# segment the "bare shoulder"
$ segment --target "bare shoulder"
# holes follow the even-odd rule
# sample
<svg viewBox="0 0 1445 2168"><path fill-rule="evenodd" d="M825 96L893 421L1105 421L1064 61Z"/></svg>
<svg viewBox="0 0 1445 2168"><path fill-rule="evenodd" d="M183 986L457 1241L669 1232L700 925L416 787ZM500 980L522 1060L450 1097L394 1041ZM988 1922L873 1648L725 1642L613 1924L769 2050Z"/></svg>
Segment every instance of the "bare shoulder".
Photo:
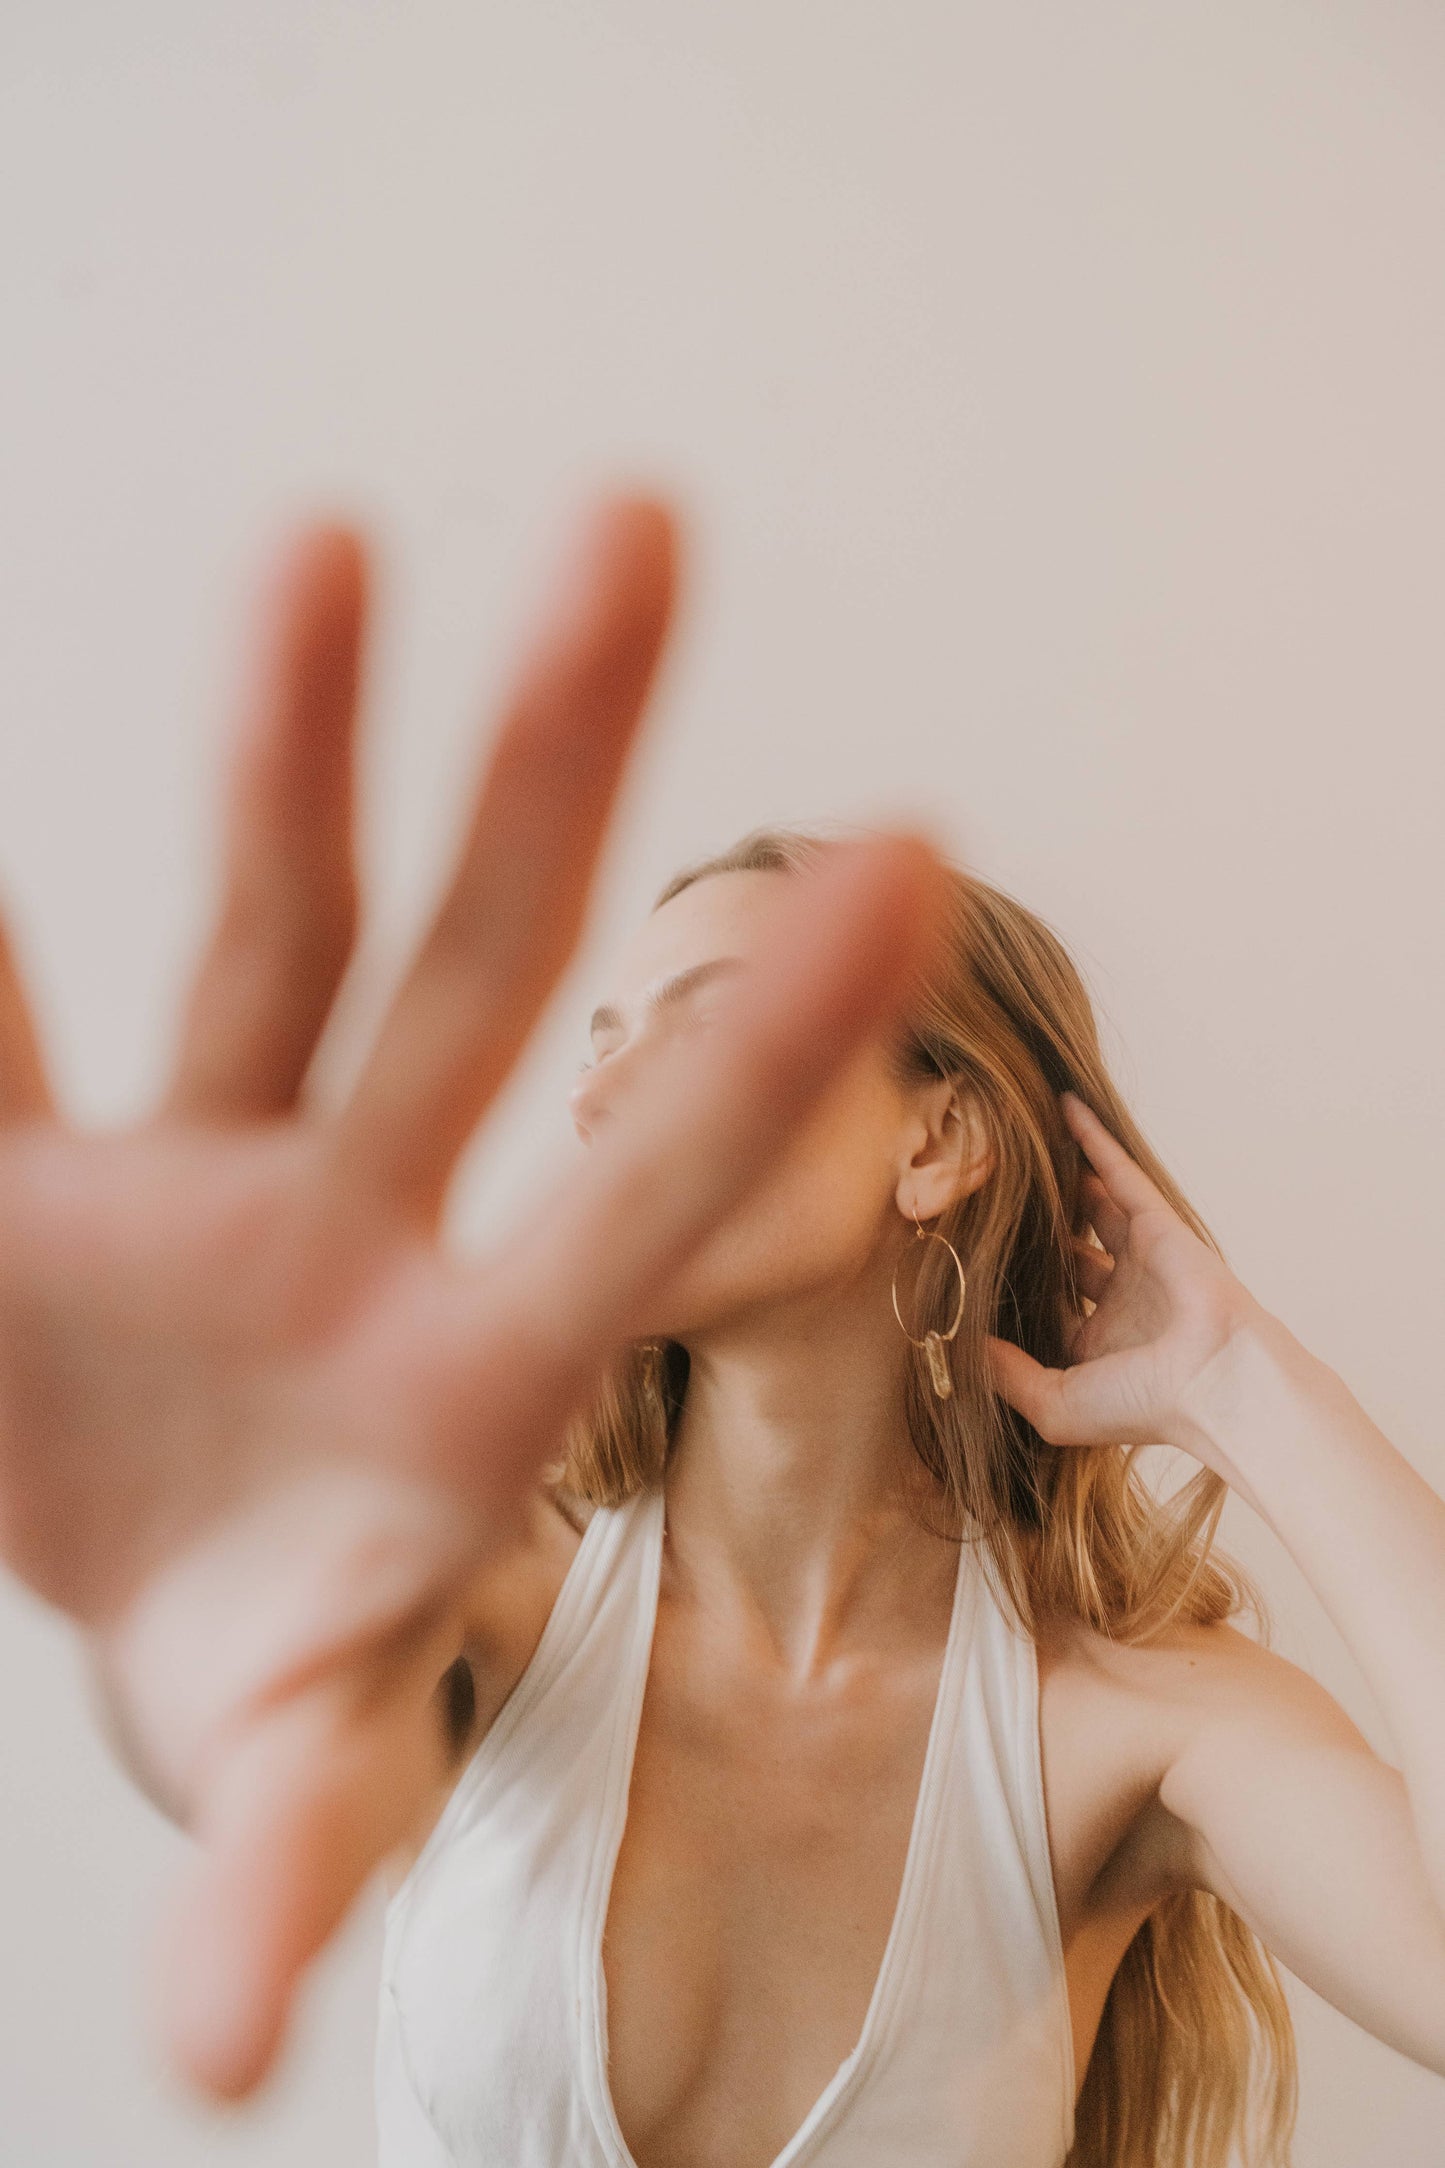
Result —
<svg viewBox="0 0 1445 2168"><path fill-rule="evenodd" d="M1167 1738L1221 1711L1236 1715L1253 1705L1272 1710L1291 1698L1313 1706L1330 1697L1310 1674L1229 1620L1208 1622L1177 1620L1146 1640L1115 1639L1077 1619L1046 1621L1037 1637L1041 1679L1057 1674L1064 1694L1107 1696L1138 1711L1141 1720Z"/></svg>
<svg viewBox="0 0 1445 2168"><path fill-rule="evenodd" d="M1197 1882L1194 1836L1165 1804L1160 1789L1188 1751L1223 1724L1277 1724L1291 1716L1354 1728L1322 1686L1306 1672L1230 1621L1174 1622L1147 1640L1118 1640L1076 1619L1050 1618L1036 1632L1040 1690L1040 1726L1050 1824L1055 1830L1061 1908L1071 1894L1078 1914L1144 1915L1162 1897Z"/></svg>
<svg viewBox="0 0 1445 2168"><path fill-rule="evenodd" d="M540 1483L530 1501L525 1534L517 1544L486 1564L466 1591L462 1607L464 1638L462 1655L472 1671L477 1708L468 1743L474 1745L530 1661L582 1538L593 1508L571 1494Z"/></svg>
<svg viewBox="0 0 1445 2168"><path fill-rule="evenodd" d="M530 1664L592 1511L585 1502L540 1483L530 1501L522 1537L480 1571L462 1595L460 1606L460 1650L437 1683L434 1696L444 1749L444 1774L407 1835L388 1860L387 1885L394 1895L424 1846L463 1769L481 1743Z"/></svg>

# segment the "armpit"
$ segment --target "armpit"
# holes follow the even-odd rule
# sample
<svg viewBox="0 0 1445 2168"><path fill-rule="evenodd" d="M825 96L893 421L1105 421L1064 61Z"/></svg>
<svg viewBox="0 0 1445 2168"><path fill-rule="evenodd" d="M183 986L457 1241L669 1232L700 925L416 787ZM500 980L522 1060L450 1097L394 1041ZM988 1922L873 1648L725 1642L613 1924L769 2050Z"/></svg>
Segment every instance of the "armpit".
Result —
<svg viewBox="0 0 1445 2168"><path fill-rule="evenodd" d="M443 1675L436 1692L441 1708L448 1761L459 1759L469 1739L475 1722L477 1702L474 1676L468 1658L463 1654L456 1658Z"/></svg>

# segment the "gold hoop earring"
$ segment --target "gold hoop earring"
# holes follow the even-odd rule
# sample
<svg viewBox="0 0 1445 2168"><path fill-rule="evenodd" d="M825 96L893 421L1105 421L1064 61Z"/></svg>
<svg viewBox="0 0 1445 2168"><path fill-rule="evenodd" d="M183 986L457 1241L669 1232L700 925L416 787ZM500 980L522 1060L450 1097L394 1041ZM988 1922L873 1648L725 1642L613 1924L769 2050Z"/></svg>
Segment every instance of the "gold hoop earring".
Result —
<svg viewBox="0 0 1445 2168"><path fill-rule="evenodd" d="M959 1290L957 1311L950 1327L942 1334L932 1328L921 1341L909 1333L899 1310L896 1282L898 1267L894 1267L892 1295L895 1316L911 1345L925 1349L934 1393L940 1400L950 1397L953 1390L944 1344L953 1341L963 1315L966 1287L966 1280L959 1255L946 1237L923 1229L915 1208L913 1214L918 1239L940 1241L952 1256L958 1276Z"/></svg>

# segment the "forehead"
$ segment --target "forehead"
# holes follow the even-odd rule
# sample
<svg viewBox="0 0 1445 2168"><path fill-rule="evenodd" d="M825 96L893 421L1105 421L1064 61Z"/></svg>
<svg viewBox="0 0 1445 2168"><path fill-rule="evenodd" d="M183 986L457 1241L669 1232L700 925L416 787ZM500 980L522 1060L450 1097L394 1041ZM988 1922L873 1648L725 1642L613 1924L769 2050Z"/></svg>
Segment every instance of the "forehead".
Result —
<svg viewBox="0 0 1445 2168"><path fill-rule="evenodd" d="M625 940L605 973L607 999L628 1003L653 981L718 955L750 956L760 947L778 900L778 883L789 876L775 871L734 870L698 879L653 912Z"/></svg>

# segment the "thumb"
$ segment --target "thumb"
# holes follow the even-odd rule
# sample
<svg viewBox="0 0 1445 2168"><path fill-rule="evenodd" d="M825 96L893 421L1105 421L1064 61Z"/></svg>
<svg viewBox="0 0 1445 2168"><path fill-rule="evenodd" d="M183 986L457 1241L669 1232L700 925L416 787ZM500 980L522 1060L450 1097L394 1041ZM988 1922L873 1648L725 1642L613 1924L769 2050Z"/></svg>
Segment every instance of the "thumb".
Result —
<svg viewBox="0 0 1445 2168"><path fill-rule="evenodd" d="M1046 1442L1054 1442L1050 1432L1057 1424L1059 1413L1058 1400L1063 1373L1044 1366L1012 1342L990 1334L985 1343L987 1359L995 1391L1026 1419Z"/></svg>
<svg viewBox="0 0 1445 2168"><path fill-rule="evenodd" d="M238 2100L252 2093L271 2071L285 2041L301 1976L334 1934L379 1863L401 1843L441 1774L439 1729L425 1689L393 1690L386 1703L359 1716L345 1704L356 1697L333 1678L247 1720L217 1761L194 1828L200 1847L185 1866L157 1941L151 1999L160 2036L180 2073L211 2097Z"/></svg>

